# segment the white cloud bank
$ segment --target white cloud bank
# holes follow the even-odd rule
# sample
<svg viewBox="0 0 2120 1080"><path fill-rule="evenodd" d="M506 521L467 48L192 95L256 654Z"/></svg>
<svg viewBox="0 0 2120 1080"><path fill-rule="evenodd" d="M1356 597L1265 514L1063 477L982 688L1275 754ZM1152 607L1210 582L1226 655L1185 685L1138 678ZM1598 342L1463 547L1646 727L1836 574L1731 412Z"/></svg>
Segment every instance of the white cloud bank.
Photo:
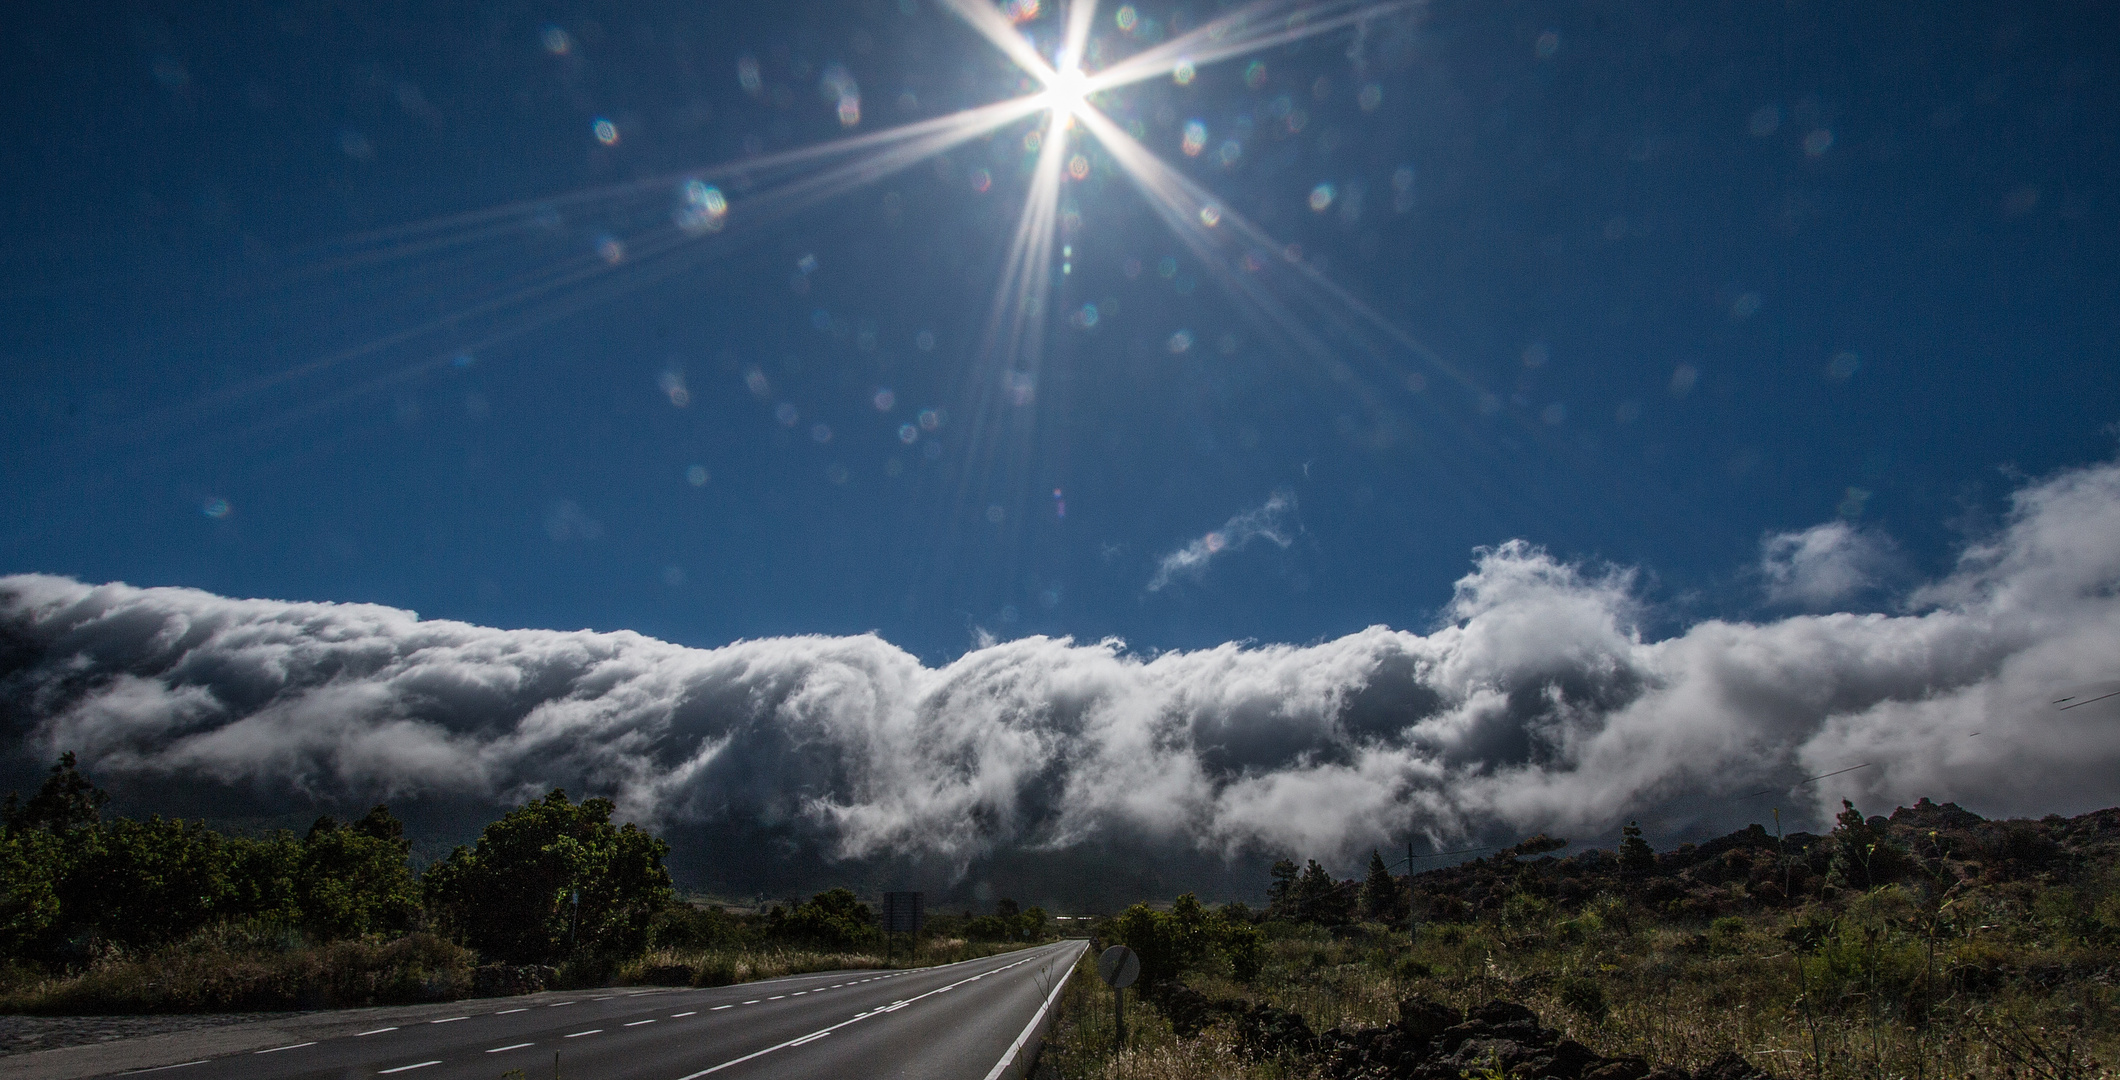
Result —
<svg viewBox="0 0 2120 1080"><path fill-rule="evenodd" d="M373 605L283 603L29 575L0 579L0 704L40 755L75 748L99 775L197 778L350 799L435 793L512 800L558 785L611 793L636 820L796 829L842 857L912 854L964 861L994 849L1143 835L1208 851L1273 849L1328 856L1413 828L1438 837L1542 829L1594 835L1651 806L1714 801L1867 760L1875 765L1805 791L1821 821L1841 793L1881 808L1925 794L1995 813L2075 812L2120 801L2120 700L2065 712L2052 708L2053 689L2120 668L2120 465L2069 471L2019 491L2006 525L1893 614L1808 614L1760 624L1710 620L1660 642L1641 639L1631 574L1589 572L1519 541L1481 552L1436 629L1426 634L1375 627L1315 645L1224 646L1142 658L1117 643L1030 638L989 646L935 669L877 637L792 637L692 650L629 633L494 630Z"/></svg>

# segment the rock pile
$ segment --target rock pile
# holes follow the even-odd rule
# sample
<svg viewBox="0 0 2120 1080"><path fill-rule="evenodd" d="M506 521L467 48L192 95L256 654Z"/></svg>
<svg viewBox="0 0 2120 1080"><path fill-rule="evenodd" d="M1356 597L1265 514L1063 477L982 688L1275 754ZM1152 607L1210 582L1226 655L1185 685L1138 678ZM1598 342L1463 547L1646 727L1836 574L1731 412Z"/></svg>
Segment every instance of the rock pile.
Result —
<svg viewBox="0 0 2120 1080"><path fill-rule="evenodd" d="M1241 1051L1254 1058L1285 1056L1312 1059L1322 1075L1340 1080L1458 1080L1466 1076L1498 1076L1518 1080L1772 1080L1769 1075L1736 1053L1726 1053L1695 1075L1666 1065L1653 1068L1640 1057L1606 1057L1540 1024L1536 1014L1520 1004L1497 1000L1466 1013L1426 998L1402 1000L1398 1023L1376 1028L1336 1028L1314 1035L1298 1014L1259 1004L1230 1012Z"/></svg>

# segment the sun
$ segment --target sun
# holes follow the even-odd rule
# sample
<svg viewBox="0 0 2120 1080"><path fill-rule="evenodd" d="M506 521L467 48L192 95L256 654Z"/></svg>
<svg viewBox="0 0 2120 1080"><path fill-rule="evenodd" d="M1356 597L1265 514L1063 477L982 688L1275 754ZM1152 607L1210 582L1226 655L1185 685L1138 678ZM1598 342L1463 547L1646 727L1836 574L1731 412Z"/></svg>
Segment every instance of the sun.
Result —
<svg viewBox="0 0 2120 1080"><path fill-rule="evenodd" d="M1050 107L1057 112L1065 114L1078 113L1083 107L1090 87L1087 75L1078 68L1069 67L1055 72L1047 84L1044 96Z"/></svg>

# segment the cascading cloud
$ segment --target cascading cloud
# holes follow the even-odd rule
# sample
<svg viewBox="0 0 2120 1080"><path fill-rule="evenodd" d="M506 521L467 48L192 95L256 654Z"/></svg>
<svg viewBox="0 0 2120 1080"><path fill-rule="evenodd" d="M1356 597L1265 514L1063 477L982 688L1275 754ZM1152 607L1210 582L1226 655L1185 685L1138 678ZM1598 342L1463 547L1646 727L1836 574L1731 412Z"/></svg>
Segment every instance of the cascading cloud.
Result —
<svg viewBox="0 0 2120 1080"><path fill-rule="evenodd" d="M1867 761L1874 766L1795 792L1819 822L1845 793L1882 806L1927 794L1993 813L2076 812L2120 801L2120 698L2064 712L2051 703L2063 687L2120 676L2120 464L2066 471L2018 490L2005 524L1888 614L1807 614L1765 622L1707 620L1665 640L1643 641L1632 574L1570 564L1520 540L1484 550L1429 634L1375 627L1315 645L1236 645L1142 657L1120 644L1034 637L990 645L934 669L877 636L773 638L695 650L633 634L490 629L369 604L289 603L31 575L0 578L0 698L27 753L75 750L98 775L210 780L340 801L432 795L511 801L557 786L611 793L628 817L665 826L715 822L796 830L839 858L918 856L964 862L1001 848L1062 848L1112 835L1145 836L1213 852L1347 853L1389 835L1604 830L1647 806L1714 800ZM1766 559L1795 550L1794 534L1764 539Z"/></svg>

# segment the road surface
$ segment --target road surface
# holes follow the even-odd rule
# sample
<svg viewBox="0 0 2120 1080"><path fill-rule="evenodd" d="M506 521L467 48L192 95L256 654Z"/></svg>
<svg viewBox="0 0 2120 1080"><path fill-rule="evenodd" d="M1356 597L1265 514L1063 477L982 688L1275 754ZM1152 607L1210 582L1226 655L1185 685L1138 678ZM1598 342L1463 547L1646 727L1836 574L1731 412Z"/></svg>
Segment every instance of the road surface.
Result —
<svg viewBox="0 0 2120 1080"><path fill-rule="evenodd" d="M521 1069L521 1080L553 1080L576 1080L752 1080L756 1078L869 1077L920 1080L989 1080L1023 1073L1053 1001L1087 944L1077 939L940 967L901 971L842 972L707 989L626 989L488 999L406 1010L317 1015L306 1025L279 1025L298 1040L178 1061L124 1059L122 1044L14 1056L0 1072L22 1078L129 1074L155 1080L496 1080ZM357 1031L321 1029L325 1018L354 1018L371 1013L377 1026ZM131 1069L97 1068L96 1061Z"/></svg>

